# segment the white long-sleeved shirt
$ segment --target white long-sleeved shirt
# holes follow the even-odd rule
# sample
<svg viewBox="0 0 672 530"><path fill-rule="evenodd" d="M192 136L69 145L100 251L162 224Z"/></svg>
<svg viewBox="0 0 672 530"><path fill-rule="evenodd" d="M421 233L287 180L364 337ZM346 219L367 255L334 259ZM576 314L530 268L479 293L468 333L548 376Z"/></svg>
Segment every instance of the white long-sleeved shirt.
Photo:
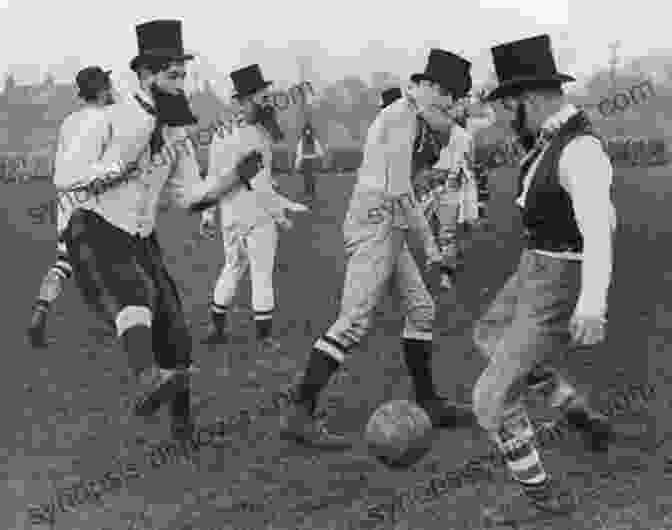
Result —
<svg viewBox="0 0 672 530"><path fill-rule="evenodd" d="M583 252L579 254L570 252L560 253L541 251L536 252L554 257L581 261L581 290L575 311L576 315L601 316L606 313L608 288L610 284L613 264L612 235L616 227L616 212L610 196L613 177L613 169L609 156L605 153L599 140L591 136L580 136L569 142L563 150L558 165L559 183L570 195L576 221L583 238ZM574 106L568 104L545 122L543 128L547 129L560 126L578 111ZM548 145L530 167L524 179L523 192L517 201L520 206L524 207L526 195L529 189L533 175Z"/></svg>
<svg viewBox="0 0 672 530"><path fill-rule="evenodd" d="M194 150L185 127L165 127L163 132L166 144L159 158L163 161L155 164L150 161L149 142L156 123L155 118L142 108L137 101L131 99L107 107L108 123L99 122L95 128L72 139L71 151L76 152L92 140L85 136L94 135L109 139L105 153L101 160L88 168L88 172L76 166L55 176L55 185L61 190L86 184L113 171L117 171L135 161L140 169L135 176L95 197L86 203L85 208L97 213L114 225L130 234L145 237L151 234L155 227L159 203L163 199L187 208L194 199L194 191L200 182L199 169ZM137 95L152 105L151 96L140 91ZM110 128L113 135L109 138Z"/></svg>
<svg viewBox="0 0 672 530"><path fill-rule="evenodd" d="M54 182L66 182L90 174L92 165L101 160L111 133L105 107L86 106L81 109L67 116L60 127L54 165ZM66 228L73 211L78 207L84 207L87 203L85 194L79 193L57 193L57 228L59 235Z"/></svg>
<svg viewBox="0 0 672 530"><path fill-rule="evenodd" d="M368 130L367 137L363 152L363 160L359 170L355 191L379 191L396 198L407 193L412 193L411 176L413 145L417 129L417 112L412 108L407 99L402 97L380 111Z"/></svg>
<svg viewBox="0 0 672 530"><path fill-rule="evenodd" d="M232 128L230 134L215 135L210 146L208 172L206 179L198 186L199 194L206 193L218 188L222 178L230 174L240 157L254 150L262 152L263 166L250 183L253 189L249 190L242 185L237 186L221 198L219 204L220 218L222 229L228 229L234 226L239 226L246 229L276 220L284 215L284 210L304 211L306 208L275 192L271 173L272 163L272 143L268 133L258 126L243 124Z"/></svg>
<svg viewBox="0 0 672 530"><path fill-rule="evenodd" d="M363 154L363 160L359 170L350 207L357 207L357 198L359 194L378 193L390 200L414 196L411 178L413 149L417 128L417 111L406 97L402 97L380 111L369 128ZM394 208L395 217L392 222L396 226L413 230L423 242L426 252L435 252L436 248L433 234L420 204L410 206L408 202L403 202L406 206L401 212L399 208Z"/></svg>

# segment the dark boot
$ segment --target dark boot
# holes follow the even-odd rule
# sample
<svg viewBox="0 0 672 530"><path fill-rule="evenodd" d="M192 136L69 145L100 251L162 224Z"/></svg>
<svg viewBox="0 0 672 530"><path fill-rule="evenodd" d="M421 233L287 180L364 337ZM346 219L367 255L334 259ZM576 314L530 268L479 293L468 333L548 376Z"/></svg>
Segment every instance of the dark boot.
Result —
<svg viewBox="0 0 672 530"><path fill-rule="evenodd" d="M563 413L566 421L569 426L580 433L588 450L595 452L604 452L608 451L610 445L614 440L614 430L607 416L590 408L583 398L577 396L563 407Z"/></svg>
<svg viewBox="0 0 672 530"><path fill-rule="evenodd" d="M188 390L189 382L189 373L185 370L172 370L167 373L162 373L156 366L140 375L140 391L134 406L134 412L137 416L148 417L156 414L162 405L176 399L179 393Z"/></svg>
<svg viewBox="0 0 672 530"><path fill-rule="evenodd" d="M44 348L48 346L46 338L46 327L48 312L48 305L39 301L35 305L33 311L30 325L27 331L28 340L32 348Z"/></svg>
<svg viewBox="0 0 672 530"><path fill-rule="evenodd" d="M211 323L208 334L201 342L203 344L215 345L216 344L225 344L229 342L230 336L228 328L228 311L220 306L218 311L211 310Z"/></svg>
<svg viewBox="0 0 672 530"><path fill-rule="evenodd" d="M417 403L426 411L434 427L453 429L463 427L472 427L477 422L471 406L454 402L441 398L437 393L431 375L431 369L432 341L412 339L403 339L405 360L411 376Z"/></svg>

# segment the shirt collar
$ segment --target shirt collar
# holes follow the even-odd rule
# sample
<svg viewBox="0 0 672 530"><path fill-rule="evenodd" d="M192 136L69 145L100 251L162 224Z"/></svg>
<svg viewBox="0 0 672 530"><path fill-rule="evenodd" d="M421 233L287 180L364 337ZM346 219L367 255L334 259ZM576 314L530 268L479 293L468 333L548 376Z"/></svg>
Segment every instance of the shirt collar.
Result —
<svg viewBox="0 0 672 530"><path fill-rule="evenodd" d="M573 116L579 111L576 106L570 103L567 103L557 112L546 119L542 125L540 133L545 136L552 135L561 127Z"/></svg>

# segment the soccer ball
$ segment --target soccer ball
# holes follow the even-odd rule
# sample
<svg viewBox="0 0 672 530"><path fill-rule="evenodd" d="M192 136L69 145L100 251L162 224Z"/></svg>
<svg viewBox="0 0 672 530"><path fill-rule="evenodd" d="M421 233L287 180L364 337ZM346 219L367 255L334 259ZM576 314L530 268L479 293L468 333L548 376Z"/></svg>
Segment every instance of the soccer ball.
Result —
<svg viewBox="0 0 672 530"><path fill-rule="evenodd" d="M371 416L366 427L365 438L369 450L381 463L391 468L407 468L419 461L430 449L435 435L430 419L426 412L415 403L403 400L397 400L384 403Z"/></svg>

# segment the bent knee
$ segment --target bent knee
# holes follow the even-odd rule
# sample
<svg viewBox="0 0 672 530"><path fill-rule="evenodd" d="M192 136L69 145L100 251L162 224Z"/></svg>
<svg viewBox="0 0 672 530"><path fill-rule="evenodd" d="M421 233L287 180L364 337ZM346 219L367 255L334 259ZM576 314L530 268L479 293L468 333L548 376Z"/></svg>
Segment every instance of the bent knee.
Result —
<svg viewBox="0 0 672 530"><path fill-rule="evenodd" d="M409 325L414 328L421 331L430 331L432 330L436 312L436 308L434 302L429 300L420 305L411 308L406 317Z"/></svg>
<svg viewBox="0 0 672 530"><path fill-rule="evenodd" d="M145 306L126 306L117 313L115 320L115 323L117 331L117 336L120 337L129 329L137 326L141 326L151 328L153 316L150 308Z"/></svg>

